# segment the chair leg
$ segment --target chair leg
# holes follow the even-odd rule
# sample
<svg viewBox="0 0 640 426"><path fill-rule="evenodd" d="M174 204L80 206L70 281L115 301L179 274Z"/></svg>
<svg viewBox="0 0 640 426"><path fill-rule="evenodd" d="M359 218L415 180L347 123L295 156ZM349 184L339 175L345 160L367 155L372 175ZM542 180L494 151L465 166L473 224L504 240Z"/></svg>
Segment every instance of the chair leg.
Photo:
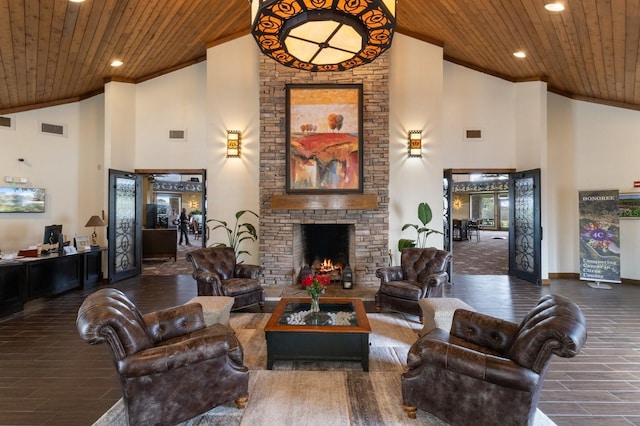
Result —
<svg viewBox="0 0 640 426"><path fill-rule="evenodd" d="M263 311L264 313L264 306L265 304L262 300L260 303L259 301L259 306L261 314Z"/></svg>
<svg viewBox="0 0 640 426"><path fill-rule="evenodd" d="M238 409L244 409L248 400L248 396L244 396L237 398L235 401L235 403Z"/></svg>
<svg viewBox="0 0 640 426"><path fill-rule="evenodd" d="M404 410L407 414L410 419L415 419L416 417L417 408L416 407L404 404L403 403L403 408Z"/></svg>

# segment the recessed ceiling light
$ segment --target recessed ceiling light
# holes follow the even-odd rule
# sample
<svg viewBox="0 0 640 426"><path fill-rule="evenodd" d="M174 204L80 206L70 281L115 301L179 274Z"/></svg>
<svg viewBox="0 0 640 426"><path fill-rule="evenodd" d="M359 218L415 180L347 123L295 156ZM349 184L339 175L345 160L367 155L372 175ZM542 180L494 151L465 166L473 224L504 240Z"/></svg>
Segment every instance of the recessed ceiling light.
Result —
<svg viewBox="0 0 640 426"><path fill-rule="evenodd" d="M551 2L553 3L549 3L545 4L544 8L549 11L554 12L559 12L564 10L565 8L564 4L560 2Z"/></svg>
<svg viewBox="0 0 640 426"><path fill-rule="evenodd" d="M71 2L80 3L86 1L84 0L70 0Z"/></svg>
<svg viewBox="0 0 640 426"><path fill-rule="evenodd" d="M116 67L118 67L124 64L123 63L121 60L114 60L113 62L112 60L111 66Z"/></svg>
<svg viewBox="0 0 640 426"><path fill-rule="evenodd" d="M526 57L526 53L522 51L517 51L513 53L514 56L518 58L524 58Z"/></svg>

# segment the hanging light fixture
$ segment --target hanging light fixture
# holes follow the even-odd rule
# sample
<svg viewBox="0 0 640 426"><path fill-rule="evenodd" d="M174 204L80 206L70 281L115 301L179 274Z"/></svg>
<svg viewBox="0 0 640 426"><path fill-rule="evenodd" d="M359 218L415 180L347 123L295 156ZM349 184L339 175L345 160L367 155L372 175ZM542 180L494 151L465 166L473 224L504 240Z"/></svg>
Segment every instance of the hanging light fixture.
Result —
<svg viewBox="0 0 640 426"><path fill-rule="evenodd" d="M390 47L396 24L396 0L250 0L252 9L252 33L262 52L285 66L310 71L342 71L372 62L376 58Z"/></svg>

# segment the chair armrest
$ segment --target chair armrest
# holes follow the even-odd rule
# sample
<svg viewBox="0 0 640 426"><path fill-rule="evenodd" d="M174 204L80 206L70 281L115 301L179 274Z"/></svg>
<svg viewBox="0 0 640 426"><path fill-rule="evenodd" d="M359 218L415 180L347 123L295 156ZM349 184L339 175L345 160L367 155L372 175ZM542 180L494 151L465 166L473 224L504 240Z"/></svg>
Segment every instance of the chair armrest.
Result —
<svg viewBox="0 0 640 426"><path fill-rule="evenodd" d="M116 365L119 373L124 377L139 377L176 369L203 361L228 355L229 346L225 335L202 335L193 338L187 339L171 344L158 346L144 350L118 361Z"/></svg>
<svg viewBox="0 0 640 426"><path fill-rule="evenodd" d="M447 341L438 340L441 336L436 333L436 339L429 338L430 332L413 345L408 356L408 375L418 374L423 365L434 365L441 369L513 389L531 391L537 386L540 376L530 369L521 366L509 359L487 354L468 348L452 344Z"/></svg>
<svg viewBox="0 0 640 426"><path fill-rule="evenodd" d="M442 285L448 283L448 274L445 272L439 272L441 273L430 274L424 277L421 277L422 281L420 282L428 287L437 287Z"/></svg>
<svg viewBox="0 0 640 426"><path fill-rule="evenodd" d="M233 275L237 278L243 278L258 279L263 271L262 266L257 265L253 265L237 264Z"/></svg>
<svg viewBox="0 0 640 426"><path fill-rule="evenodd" d="M457 309L454 313L451 329L451 334L468 342L488 348L500 354L505 354L510 348L518 330L518 325L514 323L477 312L470 311L463 309Z"/></svg>
<svg viewBox="0 0 640 426"><path fill-rule="evenodd" d="M150 313L143 316L143 319L147 327L149 334L156 343L164 340L183 335L201 329L205 327L204 317L201 305L192 303Z"/></svg>
<svg viewBox="0 0 640 426"><path fill-rule="evenodd" d="M401 266L392 266L390 267L386 267L380 268L376 270L376 277L380 278L382 283L387 283L393 281L398 281L403 280L403 274Z"/></svg>
<svg viewBox="0 0 640 426"><path fill-rule="evenodd" d="M197 281L201 281L207 283L219 283L220 281L220 277L217 273L213 272L210 272L202 270L198 270L193 272L192 277Z"/></svg>

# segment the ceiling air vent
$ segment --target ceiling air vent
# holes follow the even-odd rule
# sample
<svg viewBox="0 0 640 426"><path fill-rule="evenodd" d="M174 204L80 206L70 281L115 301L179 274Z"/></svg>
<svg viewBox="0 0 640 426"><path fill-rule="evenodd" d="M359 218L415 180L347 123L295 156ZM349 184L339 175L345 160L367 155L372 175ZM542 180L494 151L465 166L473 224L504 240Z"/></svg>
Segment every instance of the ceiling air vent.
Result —
<svg viewBox="0 0 640 426"><path fill-rule="evenodd" d="M50 134L60 136L66 136L66 126L64 125L55 124L47 123L40 123L40 129L41 133Z"/></svg>
<svg viewBox="0 0 640 426"><path fill-rule="evenodd" d="M464 139L467 141L481 141L482 139L482 130L478 129L467 129L469 130L465 130L465 135Z"/></svg>
<svg viewBox="0 0 640 426"><path fill-rule="evenodd" d="M14 120L10 117L4 116L0 116L0 128L11 129L15 129L15 127Z"/></svg>
<svg viewBox="0 0 640 426"><path fill-rule="evenodd" d="M186 130L169 130L169 140L172 141L186 141Z"/></svg>

